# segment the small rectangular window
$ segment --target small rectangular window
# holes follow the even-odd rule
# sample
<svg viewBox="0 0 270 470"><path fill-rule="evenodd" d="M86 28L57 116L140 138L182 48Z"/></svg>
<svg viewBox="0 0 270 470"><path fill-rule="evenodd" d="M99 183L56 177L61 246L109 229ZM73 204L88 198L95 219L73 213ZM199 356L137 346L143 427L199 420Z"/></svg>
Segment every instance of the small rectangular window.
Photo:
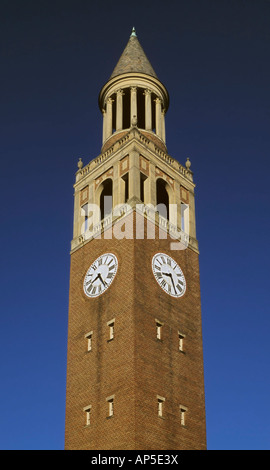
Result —
<svg viewBox="0 0 270 470"><path fill-rule="evenodd" d="M108 404L108 417L112 417L114 414L114 395L109 397L106 400Z"/></svg>
<svg viewBox="0 0 270 470"><path fill-rule="evenodd" d="M90 405L89 405L83 409L83 410L85 414L85 420L86 420L85 424L86 426L90 426L91 422L91 410L92 406Z"/></svg>
<svg viewBox="0 0 270 470"><path fill-rule="evenodd" d="M163 323L159 322L161 321L156 320L156 338L159 340L163 339L162 338L162 331Z"/></svg>
<svg viewBox="0 0 270 470"><path fill-rule="evenodd" d="M87 351L91 351L92 349L92 340L93 332L90 332L86 334L85 337L87 341Z"/></svg>
<svg viewBox="0 0 270 470"><path fill-rule="evenodd" d="M184 352L184 341L185 335L181 334L183 333L178 332L178 343L179 351Z"/></svg>
<svg viewBox="0 0 270 470"><path fill-rule="evenodd" d="M158 406L158 417L163 417L164 407L165 398L163 397L157 396Z"/></svg>
<svg viewBox="0 0 270 470"><path fill-rule="evenodd" d="M180 406L180 415L181 425L184 426L186 425L186 416L187 408L185 406L181 405Z"/></svg>
<svg viewBox="0 0 270 470"><path fill-rule="evenodd" d="M108 339L109 341L114 339L115 333L115 319L112 320L107 323L107 325L109 328L109 337Z"/></svg>
<svg viewBox="0 0 270 470"><path fill-rule="evenodd" d="M109 416L113 416L114 412L114 401L113 399L108 402L109 404Z"/></svg>

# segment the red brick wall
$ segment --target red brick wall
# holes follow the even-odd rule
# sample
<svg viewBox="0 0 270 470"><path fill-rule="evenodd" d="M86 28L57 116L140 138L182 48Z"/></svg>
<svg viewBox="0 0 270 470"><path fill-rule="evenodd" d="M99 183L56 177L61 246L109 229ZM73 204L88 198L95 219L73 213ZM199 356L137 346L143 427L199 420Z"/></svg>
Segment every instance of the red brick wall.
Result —
<svg viewBox="0 0 270 470"><path fill-rule="evenodd" d="M193 250L170 251L170 240L129 240L91 240L71 255L68 351L66 412L66 449L94 449L98 450L129 449L141 450L202 449L206 447L201 319L199 272L198 256ZM178 262L185 276L187 284L186 292L182 298L172 298L160 288L151 272L152 257L158 252L165 252ZM112 252L118 257L118 271L109 289L99 297L88 299L83 292L83 282L86 272L94 260L104 252ZM106 398L115 394L114 416L109 419ZM159 418L157 412L157 395L165 397L163 418ZM161 342L156 339L155 318L164 323ZM108 342L108 322L115 317L115 338ZM181 426L179 404L188 407L185 427ZM86 428L83 407L92 405L90 426ZM178 348L178 330L185 335L185 353L180 352ZM85 335L93 330L92 351L88 352Z"/></svg>

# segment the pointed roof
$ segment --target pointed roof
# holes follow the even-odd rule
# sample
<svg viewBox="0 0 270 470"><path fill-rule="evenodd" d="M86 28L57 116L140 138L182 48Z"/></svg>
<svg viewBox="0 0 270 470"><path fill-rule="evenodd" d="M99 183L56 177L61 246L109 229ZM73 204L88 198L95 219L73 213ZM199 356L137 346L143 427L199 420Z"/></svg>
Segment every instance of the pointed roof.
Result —
<svg viewBox="0 0 270 470"><path fill-rule="evenodd" d="M110 78L113 78L121 74L134 72L147 74L153 77L158 78L147 57L141 45L140 44L136 34L135 28L133 27L131 35L127 44Z"/></svg>

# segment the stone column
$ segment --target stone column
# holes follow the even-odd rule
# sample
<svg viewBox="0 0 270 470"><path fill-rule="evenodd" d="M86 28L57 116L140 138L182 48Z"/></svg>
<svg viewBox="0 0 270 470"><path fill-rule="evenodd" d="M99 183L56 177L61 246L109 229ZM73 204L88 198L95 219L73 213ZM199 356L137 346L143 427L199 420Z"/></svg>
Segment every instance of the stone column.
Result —
<svg viewBox="0 0 270 470"><path fill-rule="evenodd" d="M145 129L151 131L152 131L152 118L151 95L151 91L148 89L146 89L144 93L145 97Z"/></svg>
<svg viewBox="0 0 270 470"><path fill-rule="evenodd" d="M103 121L103 130L102 139L102 143L104 143L106 138L106 113L105 109L102 109Z"/></svg>
<svg viewBox="0 0 270 470"><path fill-rule="evenodd" d="M125 182L122 177L119 177L118 184L118 204L125 204Z"/></svg>
<svg viewBox="0 0 270 470"><path fill-rule="evenodd" d="M157 97L155 101L156 105L156 134L160 137L162 138L162 131L161 114L161 100L158 98Z"/></svg>
<svg viewBox="0 0 270 470"><path fill-rule="evenodd" d="M117 92L116 111L116 131L122 130L123 128L123 94L124 94L122 89L119 89Z"/></svg>
<svg viewBox="0 0 270 470"><path fill-rule="evenodd" d="M81 224L82 226L81 217L80 197L80 192L78 189L75 193L74 198L74 210L73 229L73 238L75 238L80 235L81 235Z"/></svg>
<svg viewBox="0 0 270 470"><path fill-rule="evenodd" d="M130 125L136 125L137 123L137 87L131 87L130 92L131 93L130 98Z"/></svg>
<svg viewBox="0 0 270 470"><path fill-rule="evenodd" d="M121 201L119 201L119 186L121 178L120 179L119 170L119 162L116 162L113 166L113 208L118 205Z"/></svg>
<svg viewBox="0 0 270 470"><path fill-rule="evenodd" d="M190 191L189 194L189 233L190 237L196 238L196 229L195 210L195 200L194 193Z"/></svg>
<svg viewBox="0 0 270 470"><path fill-rule="evenodd" d="M112 98L108 98L107 101L106 118L106 139L110 137L112 134L112 105L113 101Z"/></svg>
<svg viewBox="0 0 270 470"><path fill-rule="evenodd" d="M164 142L165 144L166 140L165 127L165 110L163 109L161 114L162 130L162 139Z"/></svg>
<svg viewBox="0 0 270 470"><path fill-rule="evenodd" d="M174 181L174 189L172 190L171 199L169 202L176 205L172 207L172 211L170 211L170 221L173 225L178 227L178 229L181 229L181 208L180 187L180 183L176 181Z"/></svg>
<svg viewBox="0 0 270 470"><path fill-rule="evenodd" d="M129 171L129 199L133 198L138 200L139 202L140 198L140 178L139 157L139 153L134 150L130 152L129 159L129 166L130 164Z"/></svg>
<svg viewBox="0 0 270 470"><path fill-rule="evenodd" d="M155 208L156 204L156 184L155 171L155 167L154 163L150 162L149 163L149 175L145 182L144 190L145 204L152 204Z"/></svg>

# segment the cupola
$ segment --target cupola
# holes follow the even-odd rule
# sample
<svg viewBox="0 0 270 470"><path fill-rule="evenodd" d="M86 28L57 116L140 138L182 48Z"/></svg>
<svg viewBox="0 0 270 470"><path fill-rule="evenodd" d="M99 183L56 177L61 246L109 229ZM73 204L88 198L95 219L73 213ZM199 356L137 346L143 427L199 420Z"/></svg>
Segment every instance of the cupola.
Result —
<svg viewBox="0 0 270 470"><path fill-rule="evenodd" d="M157 147L166 152L165 123L165 117L169 104L169 95L164 85L160 82L139 41L134 27L133 28L128 42L108 81L103 87L99 95L99 106L103 114L103 133L102 152L106 151L112 145L135 126L149 139L153 141Z"/></svg>

